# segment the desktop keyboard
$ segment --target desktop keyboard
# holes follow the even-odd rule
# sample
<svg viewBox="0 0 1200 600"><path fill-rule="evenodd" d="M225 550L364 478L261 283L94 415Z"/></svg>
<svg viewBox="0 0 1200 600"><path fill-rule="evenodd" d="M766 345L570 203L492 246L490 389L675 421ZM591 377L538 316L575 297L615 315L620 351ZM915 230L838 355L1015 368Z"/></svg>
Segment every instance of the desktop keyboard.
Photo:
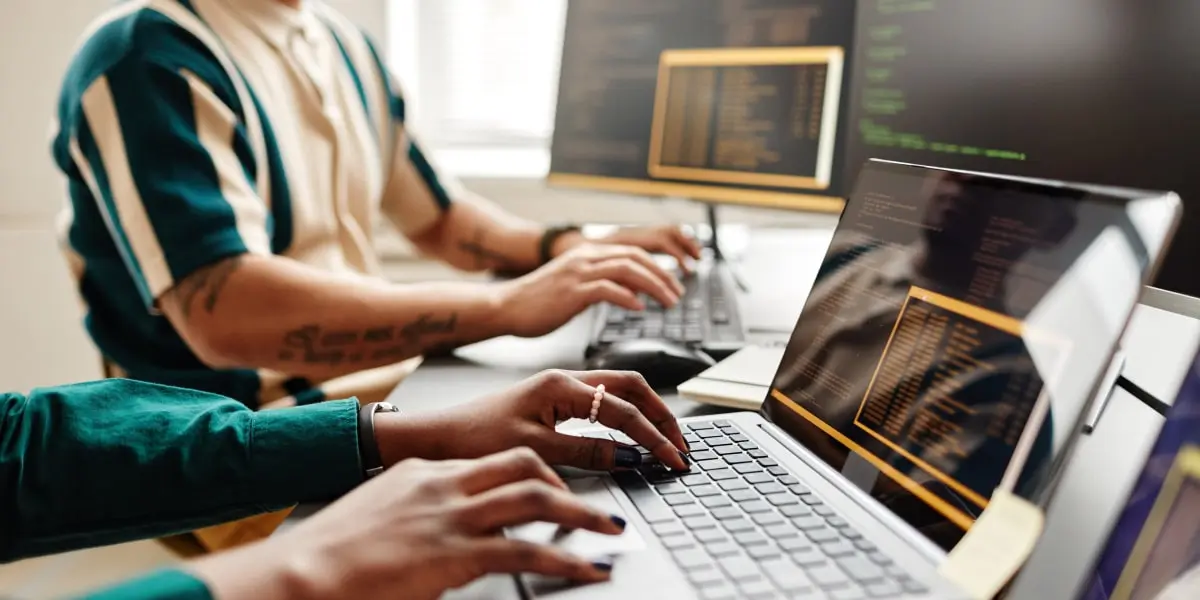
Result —
<svg viewBox="0 0 1200 600"><path fill-rule="evenodd" d="M926 592L927 588L907 574L804 485L727 420L686 424L684 436L692 451L693 469L685 473L670 471L642 448L644 462L639 470L614 473L613 477L639 510L702 599L751 598L826 598L837 600L895 597ZM632 440L618 432L607 432L613 439L633 446Z"/></svg>
<svg viewBox="0 0 1200 600"><path fill-rule="evenodd" d="M676 305L668 309L644 294L640 298L647 308L643 311L631 311L611 305L601 306L588 354L613 342L637 339L662 339L705 349L718 360L739 349L744 340L740 316L737 309L735 279L725 265L707 260L690 275L680 278L686 290Z"/></svg>

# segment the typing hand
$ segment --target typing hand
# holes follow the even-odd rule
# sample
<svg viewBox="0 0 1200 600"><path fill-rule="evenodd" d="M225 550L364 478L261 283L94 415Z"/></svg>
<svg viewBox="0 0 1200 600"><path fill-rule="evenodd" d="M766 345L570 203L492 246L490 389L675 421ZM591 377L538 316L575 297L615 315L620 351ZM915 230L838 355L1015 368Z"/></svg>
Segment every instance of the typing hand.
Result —
<svg viewBox="0 0 1200 600"><path fill-rule="evenodd" d="M679 226L658 226L654 227L635 227L621 228L610 234L599 238L585 239L581 236L563 236L557 246L553 249L555 256L569 249L586 243L597 244L611 244L636 247L649 252L669 255L675 259L683 272L688 272L689 258L698 260L701 256L701 248L694 238L686 233Z"/></svg>
<svg viewBox="0 0 1200 600"><path fill-rule="evenodd" d="M526 380L507 390L461 406L430 414L380 414L375 417L376 435L384 463L389 464L411 457L435 459L474 458L521 446L531 448L548 463L591 470L637 467L642 460L638 451L609 440L592 439L559 433L554 429L559 422L572 418L586 419L590 416L597 387L602 384L606 387L596 414L600 423L623 432L673 470L686 470L688 465L681 453L687 450L679 425L664 402L637 373L596 371L583 373L547 371Z"/></svg>
<svg viewBox="0 0 1200 600"><path fill-rule="evenodd" d="M527 337L534 337L550 333L592 305L606 302L631 310L640 310L644 308L637 295L645 294L665 306L674 306L685 289L678 280L655 262L645 250L630 246L585 244L572 249L539 269L520 278L499 285L500 306L498 320L510 334Z"/></svg>
<svg viewBox="0 0 1200 600"><path fill-rule="evenodd" d="M584 582L607 580L611 563L592 563L553 547L496 536L500 529L539 521L616 536L624 530L624 520L591 508L566 491L566 485L531 451L520 448L473 461L430 462L414 459L397 465L291 530L256 546L202 561L193 568L217 598L377 598L436 599L447 591L491 573L534 573ZM230 577L238 569L266 575L283 570L292 573L283 595L268 593L272 586L257 585L253 577Z"/></svg>

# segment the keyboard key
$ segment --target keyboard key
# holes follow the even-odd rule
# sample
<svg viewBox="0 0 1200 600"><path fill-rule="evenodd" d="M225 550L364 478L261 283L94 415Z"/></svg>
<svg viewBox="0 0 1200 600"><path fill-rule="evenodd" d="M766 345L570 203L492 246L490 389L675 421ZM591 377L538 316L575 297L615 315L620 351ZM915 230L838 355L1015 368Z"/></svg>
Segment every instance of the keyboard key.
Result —
<svg viewBox="0 0 1200 600"><path fill-rule="evenodd" d="M786 488L773 481L756 485L755 488L759 493L764 495L778 493L786 491Z"/></svg>
<svg viewBox="0 0 1200 600"><path fill-rule="evenodd" d="M722 570L732 579L736 581L741 581L754 580L759 578L759 573L755 564L749 558L742 556L731 556L720 559L718 563Z"/></svg>
<svg viewBox="0 0 1200 600"><path fill-rule="evenodd" d="M768 526L786 523L785 519L777 513L773 512L756 513L752 516L752 520L757 524L761 526ZM788 525L789 529L792 526Z"/></svg>
<svg viewBox="0 0 1200 600"><path fill-rule="evenodd" d="M731 584L726 583L715 587L705 587L700 590L700 598L703 600L733 600L738 598L739 593Z"/></svg>
<svg viewBox="0 0 1200 600"><path fill-rule="evenodd" d="M769 539L756 531L750 530L739 532L734 534L734 540L739 544L744 547L769 544Z"/></svg>
<svg viewBox="0 0 1200 600"><path fill-rule="evenodd" d="M843 518L836 516L826 519L827 524L837 529L841 529L849 527L849 524Z"/></svg>
<svg viewBox="0 0 1200 600"><path fill-rule="evenodd" d="M701 589L722 584L726 582L724 575L716 568L688 572L687 576L690 582L696 587Z"/></svg>
<svg viewBox="0 0 1200 600"><path fill-rule="evenodd" d="M738 587L744 598L754 599L757 598L775 598L775 591L771 584L764 580L760 579L751 581L739 582Z"/></svg>
<svg viewBox="0 0 1200 600"><path fill-rule="evenodd" d="M764 512L768 512L772 510L770 504L769 504L762 500L753 500L740 503L741 509L750 514Z"/></svg>
<svg viewBox="0 0 1200 600"><path fill-rule="evenodd" d="M716 496L707 496L702 498L700 502L704 507L711 509L730 506L732 505L732 501L727 497L723 495L718 495Z"/></svg>
<svg viewBox="0 0 1200 600"><path fill-rule="evenodd" d="M673 495L664 496L663 499L669 506L677 506L695 503L695 499L686 494L671 494Z"/></svg>
<svg viewBox="0 0 1200 600"><path fill-rule="evenodd" d="M867 555L869 559L877 564L884 566L891 564L893 562L890 558L883 554L879 552L868 552Z"/></svg>
<svg viewBox="0 0 1200 600"><path fill-rule="evenodd" d="M732 434L727 437L736 443L741 443L748 442L749 438L742 434L736 433L737 434Z"/></svg>
<svg viewBox="0 0 1200 600"><path fill-rule="evenodd" d="M681 522L675 520L654 524L651 526L654 533L660 536L666 536L685 532L687 530Z"/></svg>
<svg viewBox="0 0 1200 600"><path fill-rule="evenodd" d="M799 485L799 481L796 477L789 475L785 475L778 478L779 483L789 486L794 486ZM802 493L800 492L794 492L795 493Z"/></svg>
<svg viewBox="0 0 1200 600"><path fill-rule="evenodd" d="M916 580L910 579L904 579L899 582L901 586L906 592L914 594L923 594L927 592L928 588Z"/></svg>
<svg viewBox="0 0 1200 600"><path fill-rule="evenodd" d="M740 474L747 474L759 472L763 469L756 464L752 463L745 464L739 464L734 467L734 471Z"/></svg>
<svg viewBox="0 0 1200 600"><path fill-rule="evenodd" d="M755 449L750 449L747 453L751 458L758 459L762 459L768 457L767 453L761 450Z"/></svg>
<svg viewBox="0 0 1200 600"><path fill-rule="evenodd" d="M686 571L690 571L711 568L713 563L705 552L699 549L692 548L675 551L671 554L682 569Z"/></svg>
<svg viewBox="0 0 1200 600"><path fill-rule="evenodd" d="M781 539L795 537L799 536L799 532L790 524L786 523L779 523L764 527L765 533L775 539Z"/></svg>
<svg viewBox="0 0 1200 600"><path fill-rule="evenodd" d="M724 433L718 430L714 429L709 429L707 430L702 430L697 432L697 435L702 439L706 439L721 438L726 437Z"/></svg>
<svg viewBox="0 0 1200 600"><path fill-rule="evenodd" d="M727 420L717 420L712 422L712 424L717 427L723 429L732 428L736 430L736 428L732 422Z"/></svg>
<svg viewBox="0 0 1200 600"><path fill-rule="evenodd" d="M695 504L687 504L685 505L677 506L673 508L675 515L681 518L693 517L705 514L705 509Z"/></svg>
<svg viewBox="0 0 1200 600"><path fill-rule="evenodd" d="M866 585L865 590L867 594L873 597L888 597L898 595L902 593L902 588L894 582L886 580Z"/></svg>
<svg viewBox="0 0 1200 600"><path fill-rule="evenodd" d="M855 546L860 549L864 551L872 551L876 549L876 547L873 543L865 539L861 539L854 542Z"/></svg>
<svg viewBox="0 0 1200 600"><path fill-rule="evenodd" d="M757 445L752 442L743 442L738 444L739 448L743 450L752 451L758 451L759 449Z"/></svg>
<svg viewBox="0 0 1200 600"><path fill-rule="evenodd" d="M654 486L654 488L659 494L664 495L682 493L686 491L686 487L676 481L671 481L669 482L661 483Z"/></svg>
<svg viewBox="0 0 1200 600"><path fill-rule="evenodd" d="M695 532L695 539L701 543L707 545L718 542L726 541L728 537L724 532L718 529L706 529Z"/></svg>
<svg viewBox="0 0 1200 600"><path fill-rule="evenodd" d="M740 554L740 547L731 541L724 542L718 542L706 545L705 548L710 555L716 558L720 558Z"/></svg>
<svg viewBox="0 0 1200 600"><path fill-rule="evenodd" d="M830 528L822 527L823 528L805 530L805 533L811 541L820 544L840 539L840 537L836 531Z"/></svg>
<svg viewBox="0 0 1200 600"><path fill-rule="evenodd" d="M829 591L828 597L832 600L861 600L867 598L866 594L862 589L855 586Z"/></svg>
<svg viewBox="0 0 1200 600"><path fill-rule="evenodd" d="M690 488L693 496L700 497L719 495L722 492L714 485L701 485Z"/></svg>
<svg viewBox="0 0 1200 600"><path fill-rule="evenodd" d="M831 517L836 516L836 512L830 507L826 505L813 505L813 509L815 513L824 517Z"/></svg>
<svg viewBox="0 0 1200 600"><path fill-rule="evenodd" d="M798 505L793 505L783 506L779 509L782 514L790 518L809 516L814 514L811 509L806 506L797 504Z"/></svg>
<svg viewBox="0 0 1200 600"><path fill-rule="evenodd" d="M694 462L698 462L708 460L712 460L718 458L718 455L714 452L710 450L704 450L700 451L695 451L691 452L691 457Z"/></svg>
<svg viewBox="0 0 1200 600"><path fill-rule="evenodd" d="M718 520L728 520L742 517L742 512L735 507L729 506L731 507L723 507L715 509L710 512L714 518Z"/></svg>
<svg viewBox="0 0 1200 600"><path fill-rule="evenodd" d="M789 474L785 468L778 466L773 466L768 468L768 472L776 477L785 476Z"/></svg>
<svg viewBox="0 0 1200 600"><path fill-rule="evenodd" d="M768 474L764 473L754 473L746 475L744 479L748 482L752 484L758 484L770 482L774 479Z"/></svg>
<svg viewBox="0 0 1200 600"><path fill-rule="evenodd" d="M688 429L694 432L698 432L704 430L710 430L715 428L714 424L710 422L698 422L696 423L690 423L686 425Z"/></svg>
<svg viewBox="0 0 1200 600"><path fill-rule="evenodd" d="M734 465L749 463L754 462L751 458L745 454L738 453L740 454L731 454L724 457L726 463Z"/></svg>
<svg viewBox="0 0 1200 600"><path fill-rule="evenodd" d="M694 531L717 527L716 526L716 521L707 515L700 515L686 518L682 520L683 525L688 529Z"/></svg>
<svg viewBox="0 0 1200 600"><path fill-rule="evenodd" d="M692 432L688 431L683 433L683 437L686 443L690 445L699 442L700 438Z"/></svg>
<svg viewBox="0 0 1200 600"><path fill-rule="evenodd" d="M836 564L844 571L848 574L850 578L861 583L868 583L884 579L884 571L878 566L861 556L848 556L835 560Z"/></svg>
<svg viewBox="0 0 1200 600"><path fill-rule="evenodd" d="M722 447L733 446L733 442L724 437L718 438L709 438L701 440L714 451L718 448Z"/></svg>
<svg viewBox="0 0 1200 600"><path fill-rule="evenodd" d="M622 432L618 431L614 431L609 435L617 442L627 446L637 446L637 443L631 438L627 435Z"/></svg>
<svg viewBox="0 0 1200 600"><path fill-rule="evenodd" d="M769 494L764 499L771 504L776 506L793 505L798 503L797 498L792 494L785 492L781 492L777 493Z"/></svg>
<svg viewBox="0 0 1200 600"><path fill-rule="evenodd" d="M774 459L768 458L758 459L758 464L764 468L769 467L777 467L778 463Z"/></svg>
<svg viewBox="0 0 1200 600"><path fill-rule="evenodd" d="M722 523L726 530L732 533L738 533L746 531L752 531L755 527L749 520L742 518L739 519L735 519L724 521Z"/></svg>
<svg viewBox="0 0 1200 600"><path fill-rule="evenodd" d="M738 477L737 473L730 469L718 469L720 470L710 471L707 473L708 477L715 481L720 481L730 479L734 479Z"/></svg>
<svg viewBox="0 0 1200 600"><path fill-rule="evenodd" d="M808 576L819 586L827 589L841 587L847 585L849 581L846 575L838 568L832 564L813 566L807 570Z"/></svg>
<svg viewBox="0 0 1200 600"><path fill-rule="evenodd" d="M722 481L718 484L720 488L726 491L732 491L741 489L745 489L749 486L746 482L740 479L730 479L728 480Z"/></svg>
<svg viewBox="0 0 1200 600"><path fill-rule="evenodd" d="M805 550L791 552L790 557L795 563L805 568L809 568L827 563L829 560L823 554L818 551L816 547L812 547Z"/></svg>
<svg viewBox="0 0 1200 600"><path fill-rule="evenodd" d="M809 505L814 507L822 505L821 500L815 495L811 493L803 493L798 496L802 502Z"/></svg>
<svg viewBox="0 0 1200 600"><path fill-rule="evenodd" d="M807 574L802 569L786 559L768 561L761 563L762 570L773 583L780 589L792 595L812 590L815 586Z"/></svg>
<svg viewBox="0 0 1200 600"><path fill-rule="evenodd" d="M731 445L729 446L719 446L712 451L717 454L723 456L738 454L742 453L741 449Z"/></svg>
<svg viewBox="0 0 1200 600"><path fill-rule="evenodd" d="M816 546L806 538L798 537L786 538L778 540L779 546L785 551L791 553L797 553L802 552L807 553L816 551Z"/></svg>
<svg viewBox="0 0 1200 600"><path fill-rule="evenodd" d="M815 516L803 516L792 519L792 523L798 528L804 530L811 530L820 529L825 527L823 520Z"/></svg>
<svg viewBox="0 0 1200 600"><path fill-rule="evenodd" d="M669 508L640 476L632 472L619 472L612 475L618 484L627 495L647 522L652 524L661 522L674 520L674 516Z"/></svg>
<svg viewBox="0 0 1200 600"><path fill-rule="evenodd" d="M703 474L692 474L681 477L680 480L685 486L693 486L702 485L710 482L709 478Z"/></svg>
<svg viewBox="0 0 1200 600"><path fill-rule="evenodd" d="M907 572L899 566L893 565L890 565L883 567L883 572L888 576L899 579L907 579L909 576Z"/></svg>
<svg viewBox="0 0 1200 600"><path fill-rule="evenodd" d="M826 555L834 558L852 556L858 552L849 541L843 539L839 539L831 542L821 544L821 549Z"/></svg>
<svg viewBox="0 0 1200 600"><path fill-rule="evenodd" d="M842 529L842 534L845 538L853 541L854 540L862 539L862 534L855 530L851 529Z"/></svg>
<svg viewBox="0 0 1200 600"><path fill-rule="evenodd" d="M670 550L680 550L694 547L696 544L691 538L691 537L685 534L679 534L662 537L660 540L664 547Z"/></svg>
<svg viewBox="0 0 1200 600"><path fill-rule="evenodd" d="M756 491L749 489L741 489L729 493L729 497L736 502L742 503L761 499L761 496Z"/></svg>
<svg viewBox="0 0 1200 600"><path fill-rule="evenodd" d="M727 463L725 461L718 459L696 461L693 463L695 467L701 470L706 471L721 469L727 467Z"/></svg>

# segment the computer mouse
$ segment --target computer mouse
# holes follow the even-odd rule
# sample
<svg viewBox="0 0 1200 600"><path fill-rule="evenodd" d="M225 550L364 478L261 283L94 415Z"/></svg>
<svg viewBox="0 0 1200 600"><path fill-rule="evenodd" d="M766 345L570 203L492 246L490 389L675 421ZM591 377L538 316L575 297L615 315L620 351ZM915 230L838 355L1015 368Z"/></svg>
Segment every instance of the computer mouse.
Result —
<svg viewBox="0 0 1200 600"><path fill-rule="evenodd" d="M655 390L670 390L714 365L716 361L704 352L678 343L653 339L640 339L615 342L593 354L587 361L588 370L625 370L640 372Z"/></svg>

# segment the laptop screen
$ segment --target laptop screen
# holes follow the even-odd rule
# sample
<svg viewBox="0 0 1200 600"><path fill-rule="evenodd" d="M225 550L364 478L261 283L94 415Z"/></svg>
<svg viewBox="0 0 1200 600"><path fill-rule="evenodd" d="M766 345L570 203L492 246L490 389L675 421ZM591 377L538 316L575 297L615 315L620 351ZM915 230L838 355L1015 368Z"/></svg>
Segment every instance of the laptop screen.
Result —
<svg viewBox="0 0 1200 600"><path fill-rule="evenodd" d="M997 487L1040 502L1079 429L1078 423L1174 222L1177 200L1172 194L1136 200L1061 185L871 161L860 175L790 340L763 409L764 415L859 487L943 548L950 549L980 514Z"/></svg>
<svg viewBox="0 0 1200 600"><path fill-rule="evenodd" d="M1184 382L1142 471L1098 561L1095 572L1086 585L1083 600L1193 600L1200 597L1200 356Z"/></svg>

